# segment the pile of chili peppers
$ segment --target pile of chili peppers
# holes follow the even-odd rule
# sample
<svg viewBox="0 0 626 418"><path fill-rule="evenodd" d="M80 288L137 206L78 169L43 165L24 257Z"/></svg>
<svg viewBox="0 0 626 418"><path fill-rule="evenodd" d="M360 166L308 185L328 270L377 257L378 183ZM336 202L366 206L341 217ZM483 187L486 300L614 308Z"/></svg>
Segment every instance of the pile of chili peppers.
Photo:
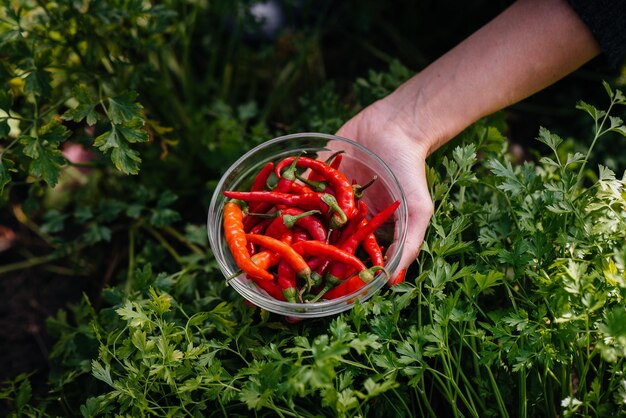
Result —
<svg viewBox="0 0 626 418"><path fill-rule="evenodd" d="M228 199L224 207L224 231L226 242L239 269L237 276L242 273L276 299L296 303L316 302L322 299L330 300L356 292L372 281L379 271L384 272L385 257L374 232L393 215L400 202L395 201L370 219L367 219L368 208L362 197L365 190L376 178L363 185L350 181L339 169L342 159L342 152L334 154L325 162L300 155L286 157L277 163L269 162L257 173L249 191L224 191Z"/></svg>

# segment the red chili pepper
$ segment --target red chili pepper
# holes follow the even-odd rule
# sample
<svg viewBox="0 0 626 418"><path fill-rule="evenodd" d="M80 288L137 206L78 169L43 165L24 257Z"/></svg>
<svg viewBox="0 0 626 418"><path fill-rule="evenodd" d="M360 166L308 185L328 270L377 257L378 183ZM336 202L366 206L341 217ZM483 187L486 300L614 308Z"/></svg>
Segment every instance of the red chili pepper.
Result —
<svg viewBox="0 0 626 418"><path fill-rule="evenodd" d="M368 269L360 259L354 255L344 251L332 245L317 241L303 241L293 245L294 250L304 255L309 255L326 258L332 260L345 268L357 270L359 279L366 283L370 282L374 277L373 268ZM332 275L325 275L326 285L313 300L314 302L324 295L327 291L341 283L340 277Z"/></svg>
<svg viewBox="0 0 626 418"><path fill-rule="evenodd" d="M292 240L294 227L300 221L311 216L315 213L319 213L319 211L309 211L305 212L296 208L290 208L277 211L278 216L270 223L266 230L264 235L270 236L281 240L285 240L285 237L289 237L290 241Z"/></svg>
<svg viewBox="0 0 626 418"><path fill-rule="evenodd" d="M400 283L404 281L405 279L407 269L403 269L398 272L396 276L390 279L387 283L390 286L392 286Z"/></svg>
<svg viewBox="0 0 626 418"><path fill-rule="evenodd" d="M335 157L333 159L329 164L331 167L337 170L338 170L340 165L342 161L343 156L342 152L344 151L340 151L336 153L335 152Z"/></svg>
<svg viewBox="0 0 626 418"><path fill-rule="evenodd" d="M267 280L258 278L255 276L247 275L247 277L255 283L259 287L264 290L272 297L278 300L284 301L285 299L283 295L282 290L276 281L272 280Z"/></svg>
<svg viewBox="0 0 626 418"><path fill-rule="evenodd" d="M325 259L321 257L308 257L307 259L307 263L311 269L312 270L314 270L324 263Z"/></svg>
<svg viewBox="0 0 626 418"><path fill-rule="evenodd" d="M344 151L339 151L332 154L325 162L327 164L333 168L338 169L342 160L343 154ZM312 169L308 176L308 180L313 181L323 181L325 178L314 171Z"/></svg>
<svg viewBox="0 0 626 418"><path fill-rule="evenodd" d="M262 169L256 175L250 188L250 191L260 191L265 190L267 182L269 178L273 171L274 163L270 161L271 162L266 163ZM249 205L248 210L250 212L258 211L260 203L256 202ZM244 217L244 225L249 227L246 223L246 219Z"/></svg>
<svg viewBox="0 0 626 418"><path fill-rule="evenodd" d="M318 241L311 240L307 241L302 241L293 245L292 248L300 254L304 256L315 256L330 259L356 269L359 271L366 270L366 267L360 259L354 255L332 245Z"/></svg>
<svg viewBox="0 0 626 418"><path fill-rule="evenodd" d="M274 218L266 230L264 235L272 237L284 241L284 238L288 236L293 237L293 230L286 225L285 224L282 216L277 216L279 217Z"/></svg>
<svg viewBox="0 0 626 418"><path fill-rule="evenodd" d="M288 168L282 172L282 174L279 178L275 191L286 193L304 194L313 192L313 190L305 185L300 184L295 182L298 177L296 167L297 169L297 162L300 156L298 154Z"/></svg>
<svg viewBox="0 0 626 418"><path fill-rule="evenodd" d="M224 209L224 217L223 226L225 239L228 246L237 266L244 272L263 279L269 280L273 280L273 275L266 270L260 268L252 261L247 249L247 238L243 226L243 215L240 205L233 201L225 202Z"/></svg>
<svg viewBox="0 0 626 418"><path fill-rule="evenodd" d="M311 270L302 256L297 252L287 243L265 235L260 235L246 234L244 238L269 250L277 253L296 271L296 275L307 280L307 283L310 282L310 278Z"/></svg>
<svg viewBox="0 0 626 418"><path fill-rule="evenodd" d="M332 232L334 236L332 238L331 243L335 244L344 240L354 234L358 228L360 228L367 215L368 207L364 201L360 200L358 203L358 207L355 214L341 230L333 230Z"/></svg>
<svg viewBox="0 0 626 418"><path fill-rule="evenodd" d="M328 212L328 204L323 201L325 194L310 193L301 195L268 191L245 192L231 191L225 191L224 195L232 199L242 200L248 202L266 202L275 205L285 205L289 207L297 207L306 210L319 210L323 213Z"/></svg>
<svg viewBox="0 0 626 418"><path fill-rule="evenodd" d="M260 222L252 227L247 233L258 234L262 234L266 231L267 227L271 224L272 220L273 219L260 219Z"/></svg>
<svg viewBox="0 0 626 418"><path fill-rule="evenodd" d="M247 242L246 248L248 252L249 255L252 256L256 254L257 252L256 246L252 243L251 242Z"/></svg>
<svg viewBox="0 0 626 418"><path fill-rule="evenodd" d="M243 223L244 225L244 229L247 233L258 234L263 234L266 229L271 223L271 219L264 219L255 225L248 231L246 231L245 226L246 216L244 215ZM256 252L256 248L254 244L250 242L247 243L247 248L250 255L254 255Z"/></svg>
<svg viewBox="0 0 626 418"><path fill-rule="evenodd" d="M391 217L400 204L400 201L395 201L377 214L363 226L358 228L352 235L343 240L338 246L348 252L354 253L354 252L361 241L370 234L375 232L385 221Z"/></svg>
<svg viewBox="0 0 626 418"><path fill-rule="evenodd" d="M344 174L325 163L320 161L305 157L294 157L292 156L284 159L276 165L274 171L276 176L280 177L283 168L293 163L296 158L298 158L295 164L299 167L309 168L316 172L326 180L334 191L338 205L347 218L351 217L356 207L354 192L352 185L345 176ZM335 213L333 217L333 228L337 229L342 227L346 220Z"/></svg>
<svg viewBox="0 0 626 418"><path fill-rule="evenodd" d="M320 275L324 275L326 272L331 262L331 260L329 259L322 259L322 262L314 269L316 273L317 273Z"/></svg>
<svg viewBox="0 0 626 418"><path fill-rule="evenodd" d="M260 267L266 270L275 265L280 261L280 255L276 253L269 251L265 250L257 253L251 257L252 261Z"/></svg>
<svg viewBox="0 0 626 418"><path fill-rule="evenodd" d="M315 191L311 188L306 185L301 184L294 182L292 182L289 186L287 192L296 194L300 194L315 193Z"/></svg>
<svg viewBox="0 0 626 418"><path fill-rule="evenodd" d="M353 234L340 242L337 246L343 250L353 254L360 243L362 241L370 234L377 230L396 210L400 203L399 201L395 201L376 215L367 223L363 223ZM341 278L346 276L345 266L338 263L332 263L329 269L328 273L335 277Z"/></svg>
<svg viewBox="0 0 626 418"><path fill-rule="evenodd" d="M300 241L304 241L309 239L311 238L308 232L304 229L300 227L296 226L294 229L293 235L293 239L292 243L296 243Z"/></svg>
<svg viewBox="0 0 626 418"><path fill-rule="evenodd" d="M300 175L296 173L296 178L298 179L308 186L314 191L319 192L325 192L329 191L327 188L327 183L323 177L314 171L312 169L306 179ZM342 160L342 155L343 151L338 151L332 155L326 160L326 164L335 169L338 169L340 164Z"/></svg>
<svg viewBox="0 0 626 418"><path fill-rule="evenodd" d="M384 266L385 259L380 246L374 233L370 233L361 243L361 245L369 257L372 265L377 266Z"/></svg>
<svg viewBox="0 0 626 418"><path fill-rule="evenodd" d="M249 208L254 206L254 210L248 209L248 214L244 214L244 218L243 220L244 226L244 230L249 231L264 218L257 216L250 216L249 213L265 213L269 212L274 209L274 205L270 203L266 202L249 202Z"/></svg>
<svg viewBox="0 0 626 418"><path fill-rule="evenodd" d="M288 208L280 211L287 226L291 228L294 224L302 228L310 235L312 240L325 241L326 239L326 231L324 225L321 220L314 216L309 216L314 214L312 211L304 212L300 209L296 208ZM308 213L308 215L302 216L302 215Z"/></svg>
<svg viewBox="0 0 626 418"><path fill-rule="evenodd" d="M352 293L360 289L375 278L373 270L378 266L375 266L368 269L362 270L357 274L351 276L343 281L335 277L329 275L325 275L326 285L316 296L313 301L317 301L321 298L332 299ZM387 272L383 269L382 269L385 273Z"/></svg>
<svg viewBox="0 0 626 418"><path fill-rule="evenodd" d="M258 191L265 190L267 182L269 178L272 173L274 166L274 162L268 162L258 173L255 177L249 191Z"/></svg>
<svg viewBox="0 0 626 418"><path fill-rule="evenodd" d="M322 284L325 271L330 261L327 259L320 257L315 256L306 258L307 263L311 269L312 288L318 286Z"/></svg>
<svg viewBox="0 0 626 418"><path fill-rule="evenodd" d="M338 298L356 292L362 288L367 284L358 276L354 275L343 282L337 286L327 291L323 296L324 299L330 300Z"/></svg>
<svg viewBox="0 0 626 418"><path fill-rule="evenodd" d="M298 174L296 174L296 178L304 183L311 191L316 192L324 192L329 191L329 187L328 189L327 184L325 181L316 181L305 178Z"/></svg>
<svg viewBox="0 0 626 418"><path fill-rule="evenodd" d="M297 287L297 282L296 273L290 264L283 259L279 262L277 272L277 282L282 291L282 294L288 302L296 303L298 294Z"/></svg>
<svg viewBox="0 0 626 418"><path fill-rule="evenodd" d="M369 257L371 265L376 266L384 267L385 263L385 258L382 249L379 245L376 236L372 233L362 240L360 244L361 246ZM334 267L332 271L334 274L338 274L340 278L346 277L352 274L355 270L346 268L340 269Z"/></svg>

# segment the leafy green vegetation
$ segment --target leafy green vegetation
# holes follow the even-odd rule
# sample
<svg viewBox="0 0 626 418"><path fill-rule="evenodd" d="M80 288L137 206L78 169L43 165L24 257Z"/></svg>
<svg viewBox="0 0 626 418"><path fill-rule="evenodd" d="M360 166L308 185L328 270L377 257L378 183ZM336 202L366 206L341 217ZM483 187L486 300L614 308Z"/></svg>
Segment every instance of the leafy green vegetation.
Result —
<svg viewBox="0 0 626 418"><path fill-rule="evenodd" d="M479 121L429 158L428 179L436 209L419 258L407 273L406 281L337 316L294 323L249 305L225 283L206 241L205 215L213 187L228 164L249 148L280 133L310 130L333 133L353 112L390 92L413 72L393 58L385 69L363 70L348 80L325 77L320 62L324 12L301 29L270 44L246 38L260 25L245 12L248 2L110 0L57 2L3 0L0 22L0 178L2 189L2 219L23 237L21 244L1 254L0 281L17 272L63 277L73 287L92 280L94 288L46 320L52 342L44 391L37 390L37 371L15 375L0 387L0 396L10 416L369 416L373 417L406 416L622 416L626 411L625 357L626 353L626 177L607 165L597 165L605 149L621 149L626 131L622 119L626 97L610 83L596 84L605 102L578 103L579 137L562 137L548 126L535 132L538 157L521 164L509 151L507 119L502 113ZM79 144L90 157L70 162L66 147Z"/></svg>

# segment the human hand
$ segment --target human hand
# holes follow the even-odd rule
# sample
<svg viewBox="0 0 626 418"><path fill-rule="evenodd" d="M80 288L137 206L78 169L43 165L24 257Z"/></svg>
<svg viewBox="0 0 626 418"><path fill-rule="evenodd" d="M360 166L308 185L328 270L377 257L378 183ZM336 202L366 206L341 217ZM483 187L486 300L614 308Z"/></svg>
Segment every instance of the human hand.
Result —
<svg viewBox="0 0 626 418"><path fill-rule="evenodd" d="M354 140L376 153L390 168L399 180L406 196L408 216L407 235L402 256L398 268L399 272L407 268L416 259L431 217L433 213L433 204L430 196L425 173L425 160L428 154L429 144L424 134L414 126L412 122L392 105L391 101L383 99L366 108L342 126L336 134L342 137ZM394 283L395 277L391 277L389 283Z"/></svg>
<svg viewBox="0 0 626 418"><path fill-rule="evenodd" d="M398 270L408 267L416 258L434 209L427 185L425 171L425 160L428 155L478 119L508 106L544 88L578 68L599 53L599 47L590 31L565 1L526 0L516 2L489 23L407 81L391 94L366 108L340 128L336 135L357 141L376 153L387 163L401 183L407 199L409 220L407 238Z"/></svg>

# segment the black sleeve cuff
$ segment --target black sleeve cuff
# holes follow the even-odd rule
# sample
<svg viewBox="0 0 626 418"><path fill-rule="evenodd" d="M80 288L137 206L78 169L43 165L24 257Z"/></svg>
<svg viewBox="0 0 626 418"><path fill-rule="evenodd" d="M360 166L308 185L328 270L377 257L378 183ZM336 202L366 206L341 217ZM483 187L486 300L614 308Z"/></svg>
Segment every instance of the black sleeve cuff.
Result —
<svg viewBox="0 0 626 418"><path fill-rule="evenodd" d="M626 54L626 0L567 0L570 5L589 29L597 42L602 52L613 67L618 67Z"/></svg>

